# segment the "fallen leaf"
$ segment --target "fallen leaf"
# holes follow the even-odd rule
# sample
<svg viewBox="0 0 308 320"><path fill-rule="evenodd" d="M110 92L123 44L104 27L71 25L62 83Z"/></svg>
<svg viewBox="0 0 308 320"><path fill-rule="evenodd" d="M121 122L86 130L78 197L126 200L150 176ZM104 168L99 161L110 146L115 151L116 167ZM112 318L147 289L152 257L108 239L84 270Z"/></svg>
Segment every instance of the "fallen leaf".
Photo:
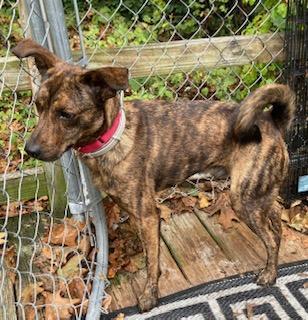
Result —
<svg viewBox="0 0 308 320"><path fill-rule="evenodd" d="M90 288L87 288L87 287L83 279L79 277L75 277L69 282L68 287L69 292L71 297L74 298L78 298L81 300L85 297L87 292L89 293L90 292Z"/></svg>
<svg viewBox="0 0 308 320"><path fill-rule="evenodd" d="M27 212L24 210L20 210L20 206L22 202L18 201L14 202L10 202L8 206L7 205L3 205L1 206L0 217L4 217L8 216L9 217L13 217L18 216Z"/></svg>
<svg viewBox="0 0 308 320"><path fill-rule="evenodd" d="M131 257L130 256L130 260L129 264L124 267L125 270L129 272L134 273L141 269L145 268L146 264L145 256L144 256L143 252L138 254L137 254Z"/></svg>
<svg viewBox="0 0 308 320"><path fill-rule="evenodd" d="M172 210L167 206L163 204L157 204L157 207L160 211L160 218L167 222L169 222L170 219L172 214Z"/></svg>
<svg viewBox="0 0 308 320"><path fill-rule="evenodd" d="M36 283L31 283L26 286L22 291L21 296L21 303L24 304L30 304L35 302L37 296L44 291L44 288L42 288L43 283L42 282L38 282Z"/></svg>
<svg viewBox="0 0 308 320"><path fill-rule="evenodd" d="M308 282L305 282L303 285L304 288L308 288Z"/></svg>
<svg viewBox="0 0 308 320"><path fill-rule="evenodd" d="M69 319L75 314L73 305L78 304L82 301L79 298L73 299L62 297L62 290L58 290L58 292L53 293L46 291L42 293L45 298L45 305L46 303L45 312L45 319L48 320L59 320L57 319L65 320Z"/></svg>
<svg viewBox="0 0 308 320"><path fill-rule="evenodd" d="M239 222L239 220L232 208L222 208L221 211L220 215L218 219L219 224L221 224L222 228L225 230L232 228L233 225L232 222L233 221Z"/></svg>
<svg viewBox="0 0 308 320"><path fill-rule="evenodd" d="M85 256L77 254L79 255L75 255L70 259L69 259L67 263L63 266L58 269L57 272L58 275L63 277L66 279L72 279L73 277L82 275L84 272L84 271L80 266L80 262L85 258L83 257Z"/></svg>
<svg viewBox="0 0 308 320"><path fill-rule="evenodd" d="M6 232L0 232L0 245L4 244L6 242L7 234Z"/></svg>
<svg viewBox="0 0 308 320"><path fill-rule="evenodd" d="M53 273L55 273L59 267L62 261L62 250L63 250L67 249L65 247L61 247L46 245L43 244L43 246L41 249L39 254L35 257L34 262L35 266L39 268L42 272Z"/></svg>
<svg viewBox="0 0 308 320"><path fill-rule="evenodd" d="M78 228L67 223L62 223L64 224L54 224L42 240L44 241L42 242L48 243L49 239L51 244L57 244L61 245L63 244L69 246L76 246L76 239L79 233L79 232Z"/></svg>
<svg viewBox="0 0 308 320"><path fill-rule="evenodd" d="M111 295L107 294L105 299L104 299L102 303L102 306L107 312L111 304L112 300L112 299Z"/></svg>
<svg viewBox="0 0 308 320"><path fill-rule="evenodd" d="M7 269L7 274L12 283L14 284L16 279L16 271L14 270L16 267L16 249L14 245L13 245L10 247L5 249L4 252L0 252L4 257L5 262Z"/></svg>
<svg viewBox="0 0 308 320"><path fill-rule="evenodd" d="M86 226L86 222L84 221L80 221L73 218L66 218L65 220L64 218L64 223L66 223L76 228L80 232L84 231L84 230Z"/></svg>
<svg viewBox="0 0 308 320"><path fill-rule="evenodd" d="M117 227L120 221L120 209L118 205L108 199L108 200L104 201L104 206L108 223L108 226L109 230L114 230L116 225Z"/></svg>
<svg viewBox="0 0 308 320"><path fill-rule="evenodd" d="M287 209L283 209L281 215L281 220L286 222L290 222L289 211Z"/></svg>
<svg viewBox="0 0 308 320"><path fill-rule="evenodd" d="M199 205L200 209L207 208L210 204L209 200L205 193L201 192L199 192L198 195L199 201Z"/></svg>
<svg viewBox="0 0 308 320"><path fill-rule="evenodd" d="M108 276L107 274L108 279L113 279L115 276L119 268L115 266L110 266L112 267L108 267Z"/></svg>
<svg viewBox="0 0 308 320"><path fill-rule="evenodd" d="M24 306L23 307L25 314L25 320L31 320L35 319L36 311L36 306L28 305Z"/></svg>
<svg viewBox="0 0 308 320"><path fill-rule="evenodd" d="M186 207L194 207L197 201L198 200L194 197L192 196L188 196L186 197L182 197L182 199L181 199L183 203Z"/></svg>
<svg viewBox="0 0 308 320"><path fill-rule="evenodd" d="M291 218L290 223L288 223L289 226L303 233L308 234L308 212L303 212L301 211Z"/></svg>
<svg viewBox="0 0 308 320"><path fill-rule="evenodd" d="M232 221L236 221L239 222L239 220L232 208L231 205L229 195L227 192L223 192L219 194L219 195L215 202L216 203L210 204L212 205L205 209L202 209L211 216L219 212L220 212L218 220L218 222L222 227L225 231L226 230L232 227Z"/></svg>
<svg viewBox="0 0 308 320"><path fill-rule="evenodd" d="M50 260L54 258L53 253L53 251L51 247L49 246L44 246L41 250L40 254L43 255L46 259L50 259Z"/></svg>
<svg viewBox="0 0 308 320"><path fill-rule="evenodd" d="M81 240L79 241L77 249L86 257L90 252L91 248L90 237L87 235L82 235L81 238Z"/></svg>
<svg viewBox="0 0 308 320"><path fill-rule="evenodd" d="M221 192L223 193L220 193L215 201L212 201L210 206L206 208L203 208L203 211L207 213L210 217L211 216L219 212L221 209L229 199L229 197L226 192Z"/></svg>
<svg viewBox="0 0 308 320"><path fill-rule="evenodd" d="M232 226L232 221L236 221L239 222L239 220L232 208L231 205L230 201L229 194L225 193L221 193L221 194L215 205L215 213L219 211L220 211L220 214L218 219L218 223L221 224L221 225L224 230L230 229L233 225Z"/></svg>

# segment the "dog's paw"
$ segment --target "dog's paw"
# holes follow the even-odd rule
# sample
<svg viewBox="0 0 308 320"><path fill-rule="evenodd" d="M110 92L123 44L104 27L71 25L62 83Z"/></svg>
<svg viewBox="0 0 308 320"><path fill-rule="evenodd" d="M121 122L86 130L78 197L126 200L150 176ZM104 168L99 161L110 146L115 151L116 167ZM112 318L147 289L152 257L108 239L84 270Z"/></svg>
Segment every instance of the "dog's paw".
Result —
<svg viewBox="0 0 308 320"><path fill-rule="evenodd" d="M145 312L150 310L157 305L158 297L158 292L157 287L153 286L146 286L144 291L138 298L138 306L141 312Z"/></svg>
<svg viewBox="0 0 308 320"><path fill-rule="evenodd" d="M273 285L276 281L277 276L277 272L275 271L270 270L266 269L263 269L259 274L257 277L257 281L256 281L258 285L264 286L268 286Z"/></svg>

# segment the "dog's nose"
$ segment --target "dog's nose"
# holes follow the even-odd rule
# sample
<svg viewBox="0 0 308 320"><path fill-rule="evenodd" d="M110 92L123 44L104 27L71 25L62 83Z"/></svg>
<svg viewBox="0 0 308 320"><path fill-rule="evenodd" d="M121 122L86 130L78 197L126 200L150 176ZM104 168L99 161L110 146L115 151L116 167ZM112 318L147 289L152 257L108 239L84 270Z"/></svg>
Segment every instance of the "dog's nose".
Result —
<svg viewBox="0 0 308 320"><path fill-rule="evenodd" d="M25 147L25 151L31 156L35 158L39 158L41 154L41 150L39 145L35 143L31 143L28 141L27 140Z"/></svg>

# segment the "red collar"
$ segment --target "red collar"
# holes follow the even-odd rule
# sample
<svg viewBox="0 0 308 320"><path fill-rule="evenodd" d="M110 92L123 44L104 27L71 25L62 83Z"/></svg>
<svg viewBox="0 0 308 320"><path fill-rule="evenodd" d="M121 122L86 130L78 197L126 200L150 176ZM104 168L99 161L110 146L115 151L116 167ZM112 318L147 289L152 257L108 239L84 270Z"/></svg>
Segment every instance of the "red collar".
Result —
<svg viewBox="0 0 308 320"><path fill-rule="evenodd" d="M75 148L79 151L79 152L85 154L94 153L105 147L116 134L119 128L120 125L121 115L125 113L121 111L123 110L120 110L115 119L111 127L99 137L94 141L90 142L87 144L83 146Z"/></svg>

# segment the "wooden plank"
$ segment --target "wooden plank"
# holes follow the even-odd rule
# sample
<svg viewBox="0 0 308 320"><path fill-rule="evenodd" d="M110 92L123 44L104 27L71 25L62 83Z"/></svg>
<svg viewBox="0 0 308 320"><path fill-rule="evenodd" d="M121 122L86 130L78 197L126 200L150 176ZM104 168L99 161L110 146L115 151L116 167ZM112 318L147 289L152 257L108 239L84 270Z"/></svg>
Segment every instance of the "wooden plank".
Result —
<svg viewBox="0 0 308 320"><path fill-rule="evenodd" d="M32 199L36 197L40 197L48 194L47 189L47 185L45 176L42 167L37 169L28 169L21 172L18 172L3 174L0 175L0 188L3 192L0 192L0 204L5 204L9 201L26 200Z"/></svg>
<svg viewBox="0 0 308 320"><path fill-rule="evenodd" d="M273 59L277 61L283 61L283 36L280 34L267 34L258 36L233 36L208 38L192 40L184 40L138 46L110 49L103 49L92 56L90 54L90 68L96 68L105 65L117 65L129 67L132 77L138 77L160 75L164 75L179 72L189 72L198 68L210 68L236 66L246 64L253 62L269 62Z"/></svg>
<svg viewBox="0 0 308 320"><path fill-rule="evenodd" d="M24 289L32 286L31 292L33 292L33 297L35 297L35 284L41 281L38 275L41 271L33 263L33 258L36 253L34 250L39 250L33 246L33 241L38 239L44 234L47 223L46 217L42 214L33 213L28 215L23 215L20 217L13 217L8 220L7 225L7 230L10 230L10 234L17 234L17 236L11 236L9 240L11 243L15 245L18 257L16 266L17 272L16 280L14 285L15 287L18 319L25 319L25 312L27 315L33 313L34 309L31 305L31 301L24 301L25 297L23 295ZM42 309L37 309L38 319L44 319ZM26 315L27 320L31 318L27 316ZM41 276L49 277L45 275ZM38 216L39 218L39 224L38 221Z"/></svg>
<svg viewBox="0 0 308 320"><path fill-rule="evenodd" d="M191 213L185 213L180 215L174 215L168 224L162 223L161 229L162 231L162 236L168 247L173 257L176 261L182 272L191 284L195 285L217 279L237 273L234 263L227 258L219 247L209 234L196 216Z"/></svg>
<svg viewBox="0 0 308 320"><path fill-rule="evenodd" d="M26 66L22 68L20 62L16 57L12 56L7 57L0 57L0 92L5 91L18 89L19 90L30 90L31 88L30 77Z"/></svg>
<svg viewBox="0 0 308 320"><path fill-rule="evenodd" d="M92 69L108 65L116 65L128 67L133 78L139 77L159 75L166 75L178 72L190 72L199 68L212 68L244 65L254 62L260 62L283 61L284 57L283 47L284 47L284 34L264 34L257 36L232 36L208 38L167 42L136 46L131 46L120 48L107 48L94 51L89 49L87 52L90 62L88 67ZM18 59L14 57L0 58L0 71L0 84L3 80L7 87L14 88L17 86L19 90L31 89L32 88L25 72L20 73L20 69ZM80 52L73 52L74 61L80 57Z"/></svg>
<svg viewBox="0 0 308 320"><path fill-rule="evenodd" d="M210 216L205 212L196 208L195 209L195 213L207 230L213 239L218 245L229 259L234 262L235 267L239 273L258 270L264 266L266 255L265 250L261 242L242 222L234 222L233 227L225 231L218 222L218 215ZM257 250L258 247L262 250Z"/></svg>
<svg viewBox="0 0 308 320"><path fill-rule="evenodd" d="M132 275L120 276L117 280L121 282L119 285L114 284L106 290L112 297L112 303L110 308L112 311L137 304L136 296L138 296L145 284L146 278L146 270L142 270ZM185 289L190 286L189 282L186 280L173 259L164 241L161 238L160 247L161 252L160 257L160 263L161 275L159 279L159 296L162 297Z"/></svg>
<svg viewBox="0 0 308 320"><path fill-rule="evenodd" d="M66 188L66 183L64 177L60 160L55 161L57 162L51 163L47 162L43 164L44 170L45 172L46 182L51 210L53 217L60 218L64 218L65 210L67 205Z"/></svg>
<svg viewBox="0 0 308 320"><path fill-rule="evenodd" d="M239 272L256 271L264 267L267 258L265 248L260 238L249 229L243 222L237 223L233 223L233 228L225 232L218 223L218 216L209 217L205 212L197 209L195 211L198 217L221 248L228 257L237 262ZM307 236L290 228L283 222L283 234L279 254L279 264L288 263L306 259L308 259L307 240Z"/></svg>
<svg viewBox="0 0 308 320"><path fill-rule="evenodd" d="M0 314L0 319L3 320L17 320L16 308L15 303L15 299L14 288L13 284L11 280L7 275L5 261L1 261L1 258L0 261Z"/></svg>

